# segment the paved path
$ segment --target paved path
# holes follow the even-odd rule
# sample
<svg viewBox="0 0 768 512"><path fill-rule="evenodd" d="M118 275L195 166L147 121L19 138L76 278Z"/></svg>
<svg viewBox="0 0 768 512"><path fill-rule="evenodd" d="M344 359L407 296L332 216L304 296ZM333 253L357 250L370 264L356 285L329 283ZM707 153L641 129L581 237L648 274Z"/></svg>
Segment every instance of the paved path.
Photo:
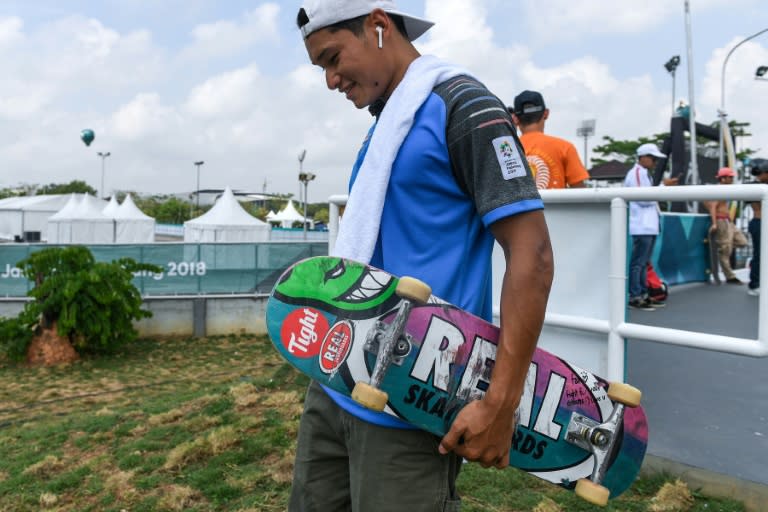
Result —
<svg viewBox="0 0 768 512"><path fill-rule="evenodd" d="M768 358L753 358L636 340L629 340L627 351L628 381L641 389L650 424L649 453L661 457L745 480L768 485ZM753 339L757 338L757 298L746 295L746 286L694 284L672 288L666 308L650 312L631 310L629 318L631 322Z"/></svg>

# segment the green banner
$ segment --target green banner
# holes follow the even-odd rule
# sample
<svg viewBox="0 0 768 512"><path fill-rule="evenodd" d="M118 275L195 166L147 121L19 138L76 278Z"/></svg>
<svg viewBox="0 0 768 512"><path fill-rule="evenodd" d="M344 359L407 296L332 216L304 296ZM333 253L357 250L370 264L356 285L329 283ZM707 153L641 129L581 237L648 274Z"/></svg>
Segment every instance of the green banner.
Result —
<svg viewBox="0 0 768 512"><path fill-rule="evenodd" d="M138 262L153 264L164 269L159 273L145 273L134 276L134 284L144 296L170 295L268 293L283 270L296 261L313 256L327 255L327 242L288 243L226 244L177 244L171 243L139 245L100 245L88 246L97 261L110 261L125 257L131 258ZM25 297L32 285L22 274L16 265L32 253L50 247L46 244L2 244L0 248L0 297Z"/></svg>

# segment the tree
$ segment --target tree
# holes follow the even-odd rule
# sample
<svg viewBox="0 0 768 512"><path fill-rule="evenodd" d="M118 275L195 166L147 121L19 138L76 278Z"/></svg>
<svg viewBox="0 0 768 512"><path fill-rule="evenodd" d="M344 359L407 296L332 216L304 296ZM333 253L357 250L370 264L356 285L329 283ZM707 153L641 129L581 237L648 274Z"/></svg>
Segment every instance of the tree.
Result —
<svg viewBox="0 0 768 512"><path fill-rule="evenodd" d="M96 195L96 190L89 186L86 182L79 180L74 180L67 184L51 184L40 187L37 191L37 195L50 194L59 194L82 193L87 193L92 195Z"/></svg>
<svg viewBox="0 0 768 512"><path fill-rule="evenodd" d="M123 258L110 262L96 262L91 252L83 246L69 246L65 248L49 248L34 253L18 264L24 276L34 282L34 287L28 293L34 300L26 304L23 311L14 322L5 321L0 324L0 333L6 337L3 341L7 352L16 357L23 355L31 338L30 333L32 328L50 328L55 325L60 336L66 337L78 352L106 352L135 339L137 334L132 321L152 316L150 311L141 310L142 298L132 282L134 271L162 272L156 265L140 264L129 258Z"/></svg>
<svg viewBox="0 0 768 512"><path fill-rule="evenodd" d="M602 157L593 157L591 160L594 165L602 164L612 160L616 160L625 164L632 164L636 159L636 151L639 146L646 143L653 143L660 147L665 139L669 136L669 133L663 133L645 137L641 137L636 140L618 140L608 136L603 137L605 144L593 148L593 153L602 155Z"/></svg>
<svg viewBox="0 0 768 512"><path fill-rule="evenodd" d="M643 136L635 140L618 140L608 136L603 137L605 144L592 148L594 153L602 156L592 158L591 161L595 166L612 160L616 160L625 164L632 164L636 158L635 152L638 147L645 143L653 143L661 148L665 140L670 136L669 132L664 132L647 137ZM751 136L745 129L751 124L747 122L740 122L733 120L728 123L734 138ZM697 143L701 148L719 148L719 143L697 135ZM735 154L737 159L741 161L756 153L755 149L743 148ZM719 120L710 126L719 127Z"/></svg>

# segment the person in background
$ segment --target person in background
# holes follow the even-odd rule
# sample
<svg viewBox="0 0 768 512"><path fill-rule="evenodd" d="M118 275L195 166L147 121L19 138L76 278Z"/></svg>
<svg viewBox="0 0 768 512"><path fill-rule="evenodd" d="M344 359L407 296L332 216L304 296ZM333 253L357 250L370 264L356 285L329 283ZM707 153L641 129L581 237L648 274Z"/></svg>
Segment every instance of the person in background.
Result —
<svg viewBox="0 0 768 512"><path fill-rule="evenodd" d="M545 124L549 116L550 111L546 108L543 97L539 92L527 90L514 97L514 107L508 107L514 121L521 133L520 140L525 151L526 157L536 179L537 188L544 189L581 188L586 187L584 181L590 177L582 162L574 145L567 141L544 133Z"/></svg>
<svg viewBox="0 0 768 512"><path fill-rule="evenodd" d="M726 283L740 285L744 283L736 277L732 268L730 258L734 247L743 247L749 244L744 234L733 224L727 200L708 201L707 208L710 214L711 222L710 231L714 232L720 266L726 278ZM729 185L733 184L736 173L728 167L724 167L718 170L716 177L720 185Z"/></svg>
<svg viewBox="0 0 768 512"><path fill-rule="evenodd" d="M752 242L752 255L747 293L752 296L759 296L760 292L760 248L761 238L760 234L761 228L761 201L749 202L749 204L753 211L753 216L748 225L748 229ZM752 173L757 179L757 183L768 184L768 160L762 160L753 168Z"/></svg>
<svg viewBox="0 0 768 512"><path fill-rule="evenodd" d="M374 118L351 172L349 197L332 255L362 261L396 275L410 275L430 285L435 295L490 321L493 312L491 254L497 242L507 258L500 301L500 336L494 368L484 397L463 407L442 440L386 414L368 410L347 397L314 382L308 387L299 428L289 512L459 511L460 502L454 485L464 457L487 467L506 468L515 426L515 415L542 325L553 274L553 258L542 202L505 105L471 74L430 56L421 56L412 42L433 25L429 21L398 11L393 0L304 0L296 19L311 63L322 68L328 89L340 92L358 109L367 108Z"/></svg>
<svg viewBox="0 0 768 512"><path fill-rule="evenodd" d="M629 267L629 299L628 304L629 308L651 311L657 308L665 306L665 302L655 300L648 295L647 270L651 257L655 240L660 231L660 211L657 201L630 201L629 206L629 232L632 238L632 248ZM650 171L655 168L657 160L666 157L653 142L640 145L636 151L637 160L634 166L627 172L624 182L624 187L648 187L653 186L653 181ZM673 185L677 183L677 178L666 178L663 183L667 185Z"/></svg>

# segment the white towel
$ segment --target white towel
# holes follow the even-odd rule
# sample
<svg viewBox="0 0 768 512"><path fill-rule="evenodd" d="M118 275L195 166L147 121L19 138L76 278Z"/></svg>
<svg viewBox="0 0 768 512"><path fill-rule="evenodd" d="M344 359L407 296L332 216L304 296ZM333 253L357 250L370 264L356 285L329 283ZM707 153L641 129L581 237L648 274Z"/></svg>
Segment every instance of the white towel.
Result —
<svg viewBox="0 0 768 512"><path fill-rule="evenodd" d="M415 114L433 90L435 86L458 75L471 75L466 71L444 62L432 56L421 56L412 62L403 79L394 90L381 114L369 144L367 152L349 196L332 255L367 263L371 260L379 233L380 222L392 166L402 144L412 126Z"/></svg>

